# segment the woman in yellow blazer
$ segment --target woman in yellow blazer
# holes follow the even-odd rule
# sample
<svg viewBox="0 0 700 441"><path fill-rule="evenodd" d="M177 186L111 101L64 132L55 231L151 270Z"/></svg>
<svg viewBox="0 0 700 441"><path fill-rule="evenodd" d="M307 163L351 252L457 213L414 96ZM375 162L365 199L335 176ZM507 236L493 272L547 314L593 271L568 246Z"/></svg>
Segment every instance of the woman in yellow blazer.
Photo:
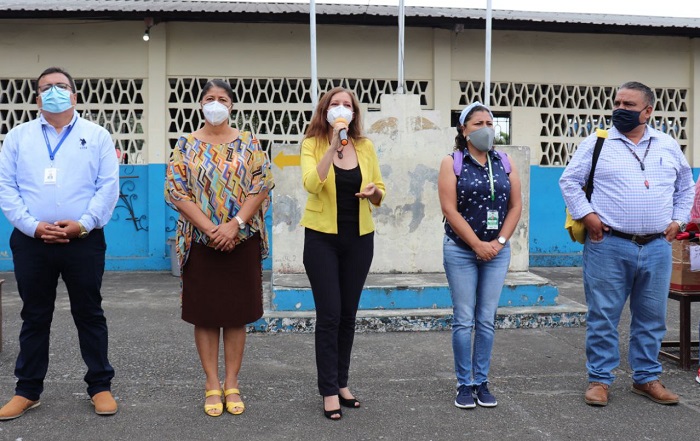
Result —
<svg viewBox="0 0 700 441"><path fill-rule="evenodd" d="M301 163L303 184L309 195L301 222L305 229L303 261L314 297L316 312L315 345L319 392L323 397L324 415L331 420L339 420L342 416L340 405L356 408L361 406L348 387L348 374L355 329L355 319L361 294L373 257L374 224L371 215L372 205L379 207L386 193L373 143L363 136L359 103L353 92L343 88L333 88L322 97L306 133L301 149Z"/></svg>

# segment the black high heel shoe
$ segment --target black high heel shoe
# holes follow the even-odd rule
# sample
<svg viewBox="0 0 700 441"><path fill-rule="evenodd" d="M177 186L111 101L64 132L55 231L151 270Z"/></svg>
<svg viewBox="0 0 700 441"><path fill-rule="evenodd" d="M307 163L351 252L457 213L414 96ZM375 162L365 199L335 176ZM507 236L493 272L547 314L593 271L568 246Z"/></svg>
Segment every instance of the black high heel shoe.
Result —
<svg viewBox="0 0 700 441"><path fill-rule="evenodd" d="M358 408L361 406L359 401L355 398L349 399L347 399L339 395L339 401L342 406L350 408Z"/></svg>
<svg viewBox="0 0 700 441"><path fill-rule="evenodd" d="M333 421L337 421L341 419L342 417L342 411L339 407L339 409L333 410L324 410L323 412L325 417ZM339 417L333 419L333 415L339 415Z"/></svg>

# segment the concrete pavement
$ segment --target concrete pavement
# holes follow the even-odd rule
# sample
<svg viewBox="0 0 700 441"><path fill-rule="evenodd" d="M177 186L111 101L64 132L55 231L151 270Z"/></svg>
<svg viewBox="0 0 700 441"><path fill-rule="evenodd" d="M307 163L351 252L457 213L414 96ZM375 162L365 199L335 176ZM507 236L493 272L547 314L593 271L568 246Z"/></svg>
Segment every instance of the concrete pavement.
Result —
<svg viewBox="0 0 700 441"><path fill-rule="evenodd" d="M413 332L368 332L357 334L351 369L351 388L362 402L362 409L346 409L340 422L325 420L315 383L314 340L311 333L249 334L240 382L247 409L242 416L207 417L203 411L203 379L192 336L192 327L179 319L178 279L164 273L106 273L104 283L104 304L110 328L110 358L116 370L113 390L121 408L113 418L94 415L82 378L86 371L78 350L77 338L62 283L54 319L50 365L41 406L17 420L0 422L0 440L221 440L455 440L459 439L546 440L697 440L700 432L700 385L694 382L695 372L680 370L673 362L664 361L664 384L682 396L678 406L662 406L630 392L631 374L626 361L629 318L626 314L620 327L623 360L606 409L585 406L582 395L586 385L584 342L585 327L563 327L497 330L491 372L491 389L500 403L493 409L460 410L453 406L455 382L449 331ZM0 273L3 279L4 347L0 355L0 401L11 398L14 390L13 368L17 353L20 302L12 274ZM584 304L580 268L536 268L530 270L556 282L562 296ZM678 331L677 304L669 303L668 333L673 339ZM699 309L693 309L693 322L697 323Z"/></svg>

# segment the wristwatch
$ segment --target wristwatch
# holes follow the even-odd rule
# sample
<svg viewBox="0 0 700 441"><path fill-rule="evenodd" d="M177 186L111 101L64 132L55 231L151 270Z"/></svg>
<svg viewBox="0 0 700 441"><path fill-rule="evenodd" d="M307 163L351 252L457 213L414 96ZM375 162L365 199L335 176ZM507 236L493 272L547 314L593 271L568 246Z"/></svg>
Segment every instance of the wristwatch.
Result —
<svg viewBox="0 0 700 441"><path fill-rule="evenodd" d="M684 232L686 228L687 225L686 222L684 222L680 220L673 220L673 222L677 223L679 226L679 230L680 232Z"/></svg>
<svg viewBox="0 0 700 441"><path fill-rule="evenodd" d="M507 240L504 236L499 236L497 239L498 243L504 246L506 244Z"/></svg>
<svg viewBox="0 0 700 441"><path fill-rule="evenodd" d="M241 229L241 230L245 228L246 224L237 214L234 218L238 223L239 225L239 229Z"/></svg>
<svg viewBox="0 0 700 441"><path fill-rule="evenodd" d="M82 239L86 238L89 234L89 233L83 225L79 222L78 222L80 230L78 237L78 238Z"/></svg>

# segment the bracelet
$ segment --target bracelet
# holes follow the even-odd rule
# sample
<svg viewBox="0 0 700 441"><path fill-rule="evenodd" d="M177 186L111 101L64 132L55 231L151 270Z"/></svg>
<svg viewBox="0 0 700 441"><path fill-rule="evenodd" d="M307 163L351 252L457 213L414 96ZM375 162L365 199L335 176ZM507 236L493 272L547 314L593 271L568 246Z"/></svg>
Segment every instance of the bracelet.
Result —
<svg viewBox="0 0 700 441"><path fill-rule="evenodd" d="M235 215L234 218L238 223L239 225L239 229L241 229L245 228L246 222L245 222L237 215Z"/></svg>

